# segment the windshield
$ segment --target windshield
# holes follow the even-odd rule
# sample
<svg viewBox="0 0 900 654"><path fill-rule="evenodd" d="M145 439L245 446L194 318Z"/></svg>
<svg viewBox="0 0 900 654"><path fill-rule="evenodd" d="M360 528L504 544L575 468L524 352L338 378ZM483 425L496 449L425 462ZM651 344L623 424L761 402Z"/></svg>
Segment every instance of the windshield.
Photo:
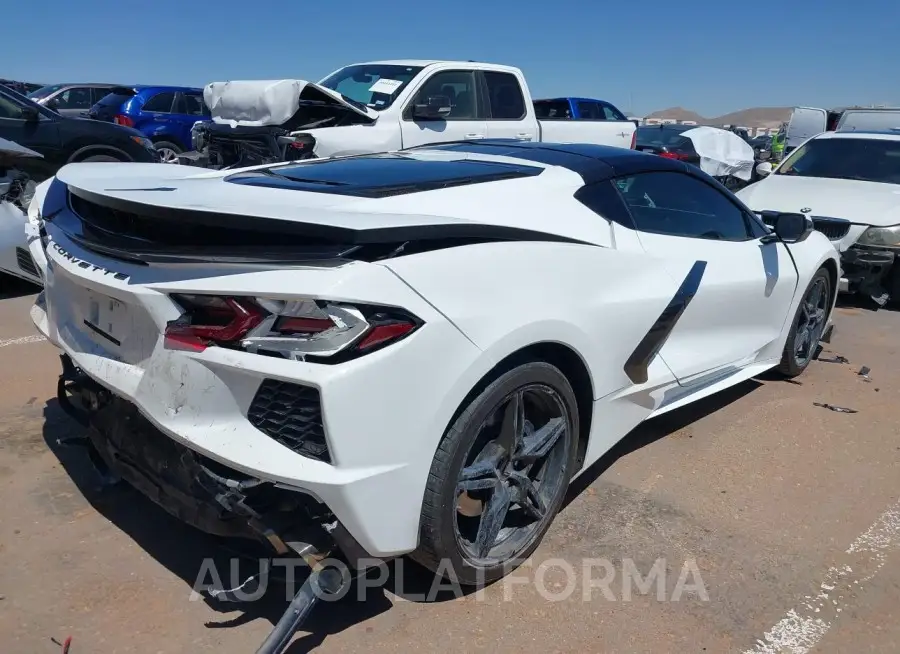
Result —
<svg viewBox="0 0 900 654"><path fill-rule="evenodd" d="M347 99L379 111L388 108L408 84L422 69L422 67L381 64L350 65L337 71L321 81L319 85L337 92Z"/></svg>
<svg viewBox="0 0 900 654"><path fill-rule="evenodd" d="M900 140L849 138L820 138L808 142L793 152L778 169L775 174L782 175L839 179L848 179L881 183L900 184Z"/></svg>
<svg viewBox="0 0 900 654"><path fill-rule="evenodd" d="M681 134L696 126L670 127L642 126L637 129L636 138L636 143L641 145L654 146L671 146L682 142L685 138Z"/></svg>
<svg viewBox="0 0 900 654"><path fill-rule="evenodd" d="M36 90L29 92L26 96L35 100L39 100L44 98L50 95L59 89L63 88L63 84L57 84L42 87Z"/></svg>

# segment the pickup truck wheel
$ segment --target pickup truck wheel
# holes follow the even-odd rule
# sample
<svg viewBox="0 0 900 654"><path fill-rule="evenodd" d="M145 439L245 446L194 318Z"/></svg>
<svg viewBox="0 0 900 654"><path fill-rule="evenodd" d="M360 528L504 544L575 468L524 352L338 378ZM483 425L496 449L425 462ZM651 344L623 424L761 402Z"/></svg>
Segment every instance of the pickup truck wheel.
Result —
<svg viewBox="0 0 900 654"><path fill-rule="evenodd" d="M158 141L154 144L159 155L161 163L176 164L180 164L180 160L177 155L183 151L179 146L171 142L163 141Z"/></svg>
<svg viewBox="0 0 900 654"><path fill-rule="evenodd" d="M433 461L422 506L419 547L410 557L432 570L466 586L487 584L509 573L534 551L558 511L575 468L578 427L577 401L570 383L560 370L546 362L534 361L520 365L499 377L473 398L443 436Z"/></svg>

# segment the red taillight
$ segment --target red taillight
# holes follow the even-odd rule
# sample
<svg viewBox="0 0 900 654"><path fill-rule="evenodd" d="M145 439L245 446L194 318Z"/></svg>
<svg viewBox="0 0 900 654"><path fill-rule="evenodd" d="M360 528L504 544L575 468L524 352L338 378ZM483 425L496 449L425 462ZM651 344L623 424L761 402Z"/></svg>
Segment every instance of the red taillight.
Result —
<svg viewBox="0 0 900 654"><path fill-rule="evenodd" d="M635 149L636 147L636 129L632 134L630 149Z"/></svg>
<svg viewBox="0 0 900 654"><path fill-rule="evenodd" d="M679 160L689 160L689 155L683 153L673 152L661 152L658 156L665 158Z"/></svg>
<svg viewBox="0 0 900 654"><path fill-rule="evenodd" d="M390 324L378 325L374 326L357 346L359 350L367 349L395 339L408 333L415 328L415 324L408 322L397 322Z"/></svg>
<svg viewBox="0 0 900 654"><path fill-rule="evenodd" d="M422 324L419 319L402 310L368 305L356 306L313 299L276 300L264 298L184 294L176 294L171 297L183 311L181 316L167 324L164 334L164 348L200 352L211 346L222 346L254 353L310 361L336 363L372 352L407 336Z"/></svg>
<svg viewBox="0 0 900 654"><path fill-rule="evenodd" d="M266 315L264 311L252 301L244 298L186 295L179 295L174 297L186 312L179 318L168 323L164 336L164 345L169 349L185 349L193 351L202 351L212 344L230 344L240 340L263 321Z"/></svg>
<svg viewBox="0 0 900 654"><path fill-rule="evenodd" d="M134 127L135 123L131 118L123 114L117 114L114 118L114 123L128 127Z"/></svg>

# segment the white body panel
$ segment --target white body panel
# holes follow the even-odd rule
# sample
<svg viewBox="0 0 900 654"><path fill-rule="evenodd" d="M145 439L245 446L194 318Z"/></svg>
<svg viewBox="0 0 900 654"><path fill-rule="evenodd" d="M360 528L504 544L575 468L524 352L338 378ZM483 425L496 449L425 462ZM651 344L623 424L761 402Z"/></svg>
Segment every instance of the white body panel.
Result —
<svg viewBox="0 0 900 654"><path fill-rule="evenodd" d="M64 168L42 202L45 210L65 211L65 185L101 196L171 208L265 217L328 228L355 229L494 227L523 229L542 236L518 240L503 239L377 260L280 265L170 264L137 265L83 248L65 232L59 218L46 222L47 246L33 239L30 248L46 272L46 302L31 309L35 325L91 378L131 402L164 434L221 463L264 480L275 481L321 499L369 554L386 557L416 549L423 492L437 446L464 398L502 360L534 344L554 344L575 353L590 377L593 420L582 468L588 467L642 420L740 381L777 364L802 290L824 262L836 263L835 249L815 235L793 246L773 243L771 252L754 240L738 244L685 239L685 243L661 242L602 218L572 196L585 182L574 170L505 157L422 150L410 157L512 161L544 169L535 176L369 199L343 195L243 186L222 180L229 174L159 166L78 164ZM424 324L408 337L381 350L335 365L289 360L218 347L192 352L165 349L162 335L167 323L181 315L170 293L197 293L276 298L303 297L400 307L418 316ZM275 441L248 422L247 409L265 377L318 388L331 463L304 457ZM623 364L657 322L697 262L707 260L709 270L662 350L649 360L646 382L633 382ZM87 313L102 305L99 318L119 342L118 346L84 327ZM702 361L688 356L693 347L703 349Z"/></svg>
<svg viewBox="0 0 900 654"><path fill-rule="evenodd" d="M7 273L34 283L40 283L40 279L19 266L17 258L17 249L27 250L26 233L25 229L27 221L26 214L17 206L9 202L0 202L0 272Z"/></svg>
<svg viewBox="0 0 900 654"><path fill-rule="evenodd" d="M636 128L632 122L574 121L564 124L551 121L539 122L535 115L531 96L523 74L518 68L493 64L449 61L391 61L382 63L423 66L422 72L401 90L390 106L380 112L367 108L366 115L374 120L372 124L303 129L293 134L310 134L316 138L314 153L320 158L389 151L435 143L467 139L500 138L569 143L589 143L629 148ZM519 120L442 120L416 121L404 116L417 93L433 75L446 70L496 71L514 75L520 83L527 113ZM300 93L306 84L326 92L330 90L301 80L247 82L218 82L208 85L205 92L216 122L248 125L281 124L297 110L296 97L289 97L293 91Z"/></svg>

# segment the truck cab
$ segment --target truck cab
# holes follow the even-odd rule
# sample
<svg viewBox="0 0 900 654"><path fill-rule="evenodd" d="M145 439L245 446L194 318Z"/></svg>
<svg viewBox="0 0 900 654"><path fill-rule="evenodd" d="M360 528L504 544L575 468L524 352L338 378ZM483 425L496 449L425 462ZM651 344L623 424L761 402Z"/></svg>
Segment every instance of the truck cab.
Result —
<svg viewBox="0 0 900 654"><path fill-rule="evenodd" d="M495 64L472 62L397 60L354 64L338 69L316 84L300 80L215 82L204 88L204 97L213 119L195 126L195 150L207 152L190 154L203 165L221 168L314 157L318 158L390 151L440 142L487 139L509 139L527 141L582 142L631 148L636 127L616 110L615 120L560 121L539 119L525 77L519 68Z"/></svg>

